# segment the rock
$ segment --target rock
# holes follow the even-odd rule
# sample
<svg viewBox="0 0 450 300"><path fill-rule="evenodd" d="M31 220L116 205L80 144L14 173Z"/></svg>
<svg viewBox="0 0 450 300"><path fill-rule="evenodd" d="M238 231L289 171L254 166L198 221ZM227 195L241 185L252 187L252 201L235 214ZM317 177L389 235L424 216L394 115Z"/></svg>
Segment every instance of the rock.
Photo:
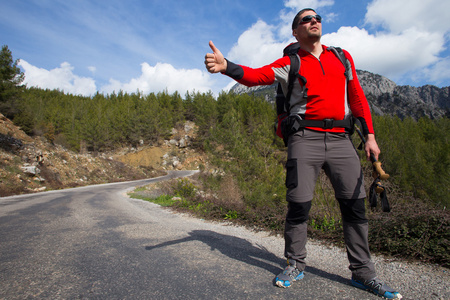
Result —
<svg viewBox="0 0 450 300"><path fill-rule="evenodd" d="M34 181L43 182L47 181L43 178L39 176L37 176L33 178Z"/></svg>
<svg viewBox="0 0 450 300"><path fill-rule="evenodd" d="M192 131L195 127L194 128L194 123L189 121L186 121L184 127L185 134L186 133L188 133Z"/></svg>
<svg viewBox="0 0 450 300"><path fill-rule="evenodd" d="M182 139L180 139L178 147L183 148L187 147L186 146L186 141L183 137Z"/></svg>
<svg viewBox="0 0 450 300"><path fill-rule="evenodd" d="M179 167L177 166L181 164L180 163L178 160L174 160L172 164L173 167L175 168Z"/></svg>
<svg viewBox="0 0 450 300"><path fill-rule="evenodd" d="M36 166L32 166L24 165L26 166L22 166L21 168L25 174L34 176L40 173L40 169Z"/></svg>

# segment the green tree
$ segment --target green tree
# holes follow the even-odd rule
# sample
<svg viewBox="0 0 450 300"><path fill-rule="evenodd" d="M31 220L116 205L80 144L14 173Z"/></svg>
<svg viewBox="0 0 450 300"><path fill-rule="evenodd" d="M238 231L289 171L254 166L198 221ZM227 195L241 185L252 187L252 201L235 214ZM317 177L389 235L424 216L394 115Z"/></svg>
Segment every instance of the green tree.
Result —
<svg viewBox="0 0 450 300"><path fill-rule="evenodd" d="M17 111L15 103L19 90L18 88L24 79L24 75L18 66L18 60L13 61L12 52L9 50L7 45L3 45L0 54L0 111L8 117L12 118Z"/></svg>
<svg viewBox="0 0 450 300"><path fill-rule="evenodd" d="M189 108L193 113L194 117L192 121L194 121L198 127L198 138L196 144L200 147L207 147L211 141L211 130L216 127L217 123L218 114L217 109L217 102L214 98L211 92L201 94L197 92L192 95L192 102L189 102Z"/></svg>

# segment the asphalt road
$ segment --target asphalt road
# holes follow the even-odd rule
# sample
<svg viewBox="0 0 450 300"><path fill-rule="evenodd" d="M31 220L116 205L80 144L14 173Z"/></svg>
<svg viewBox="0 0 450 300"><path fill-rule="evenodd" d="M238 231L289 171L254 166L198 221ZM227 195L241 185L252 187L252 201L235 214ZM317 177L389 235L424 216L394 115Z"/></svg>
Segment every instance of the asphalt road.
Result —
<svg viewBox="0 0 450 300"><path fill-rule="evenodd" d="M135 186L168 178L161 178L116 184L101 185L27 195L0 198L0 299L331 299L380 299L375 296L349 286L347 264L344 252L337 254L336 262L328 266L321 264L321 257L326 255L313 250L312 256L317 255L316 262L307 268L305 279L295 283L291 289L281 289L274 286L273 279L284 264L281 239L262 233L256 233L240 227L206 221L175 213L151 203L126 197L125 191ZM180 172L170 176L186 176L190 172Z"/></svg>

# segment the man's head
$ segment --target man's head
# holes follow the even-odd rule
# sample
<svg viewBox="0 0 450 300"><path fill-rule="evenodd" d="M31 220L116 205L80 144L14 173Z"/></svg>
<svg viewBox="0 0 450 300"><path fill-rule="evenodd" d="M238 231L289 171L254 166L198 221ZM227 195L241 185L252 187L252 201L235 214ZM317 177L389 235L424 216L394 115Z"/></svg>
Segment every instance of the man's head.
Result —
<svg viewBox="0 0 450 300"><path fill-rule="evenodd" d="M300 22L300 16L304 13L308 11L314 12L316 14L315 10L311 8L305 8L301 10L296 14L296 15L293 20L292 25L292 30L296 29Z"/></svg>
<svg viewBox="0 0 450 300"><path fill-rule="evenodd" d="M306 8L299 11L295 17L292 24L293 35L300 43L301 41L305 42L309 41L310 42L320 41L322 33L322 18L316 13L314 9Z"/></svg>

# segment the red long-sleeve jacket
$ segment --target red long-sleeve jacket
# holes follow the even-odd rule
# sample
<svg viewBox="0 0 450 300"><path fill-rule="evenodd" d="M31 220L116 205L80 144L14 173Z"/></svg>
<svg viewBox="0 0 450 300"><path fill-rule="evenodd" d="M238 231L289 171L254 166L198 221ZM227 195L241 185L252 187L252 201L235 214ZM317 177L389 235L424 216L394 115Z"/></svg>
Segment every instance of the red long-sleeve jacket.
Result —
<svg viewBox="0 0 450 300"><path fill-rule="evenodd" d="M301 60L300 75L306 78L307 99L301 98L301 85L299 80L294 83L290 104L290 111L303 115L305 120L322 120L327 119L342 120L348 117L351 113L361 121L363 134L374 133L370 109L366 98L357 78L353 60L350 54L344 50L344 54L351 64L352 68L352 75L348 81L345 75L345 68L337 56L330 50L322 44L323 51L319 59L310 53L301 49L297 52ZM270 64L257 69L235 64L229 61L225 74L246 86L270 85L277 81L281 83L283 90L287 91L287 84L290 67L290 59L287 55ZM344 132L342 128L323 129L319 128L311 128L315 130L333 132Z"/></svg>

